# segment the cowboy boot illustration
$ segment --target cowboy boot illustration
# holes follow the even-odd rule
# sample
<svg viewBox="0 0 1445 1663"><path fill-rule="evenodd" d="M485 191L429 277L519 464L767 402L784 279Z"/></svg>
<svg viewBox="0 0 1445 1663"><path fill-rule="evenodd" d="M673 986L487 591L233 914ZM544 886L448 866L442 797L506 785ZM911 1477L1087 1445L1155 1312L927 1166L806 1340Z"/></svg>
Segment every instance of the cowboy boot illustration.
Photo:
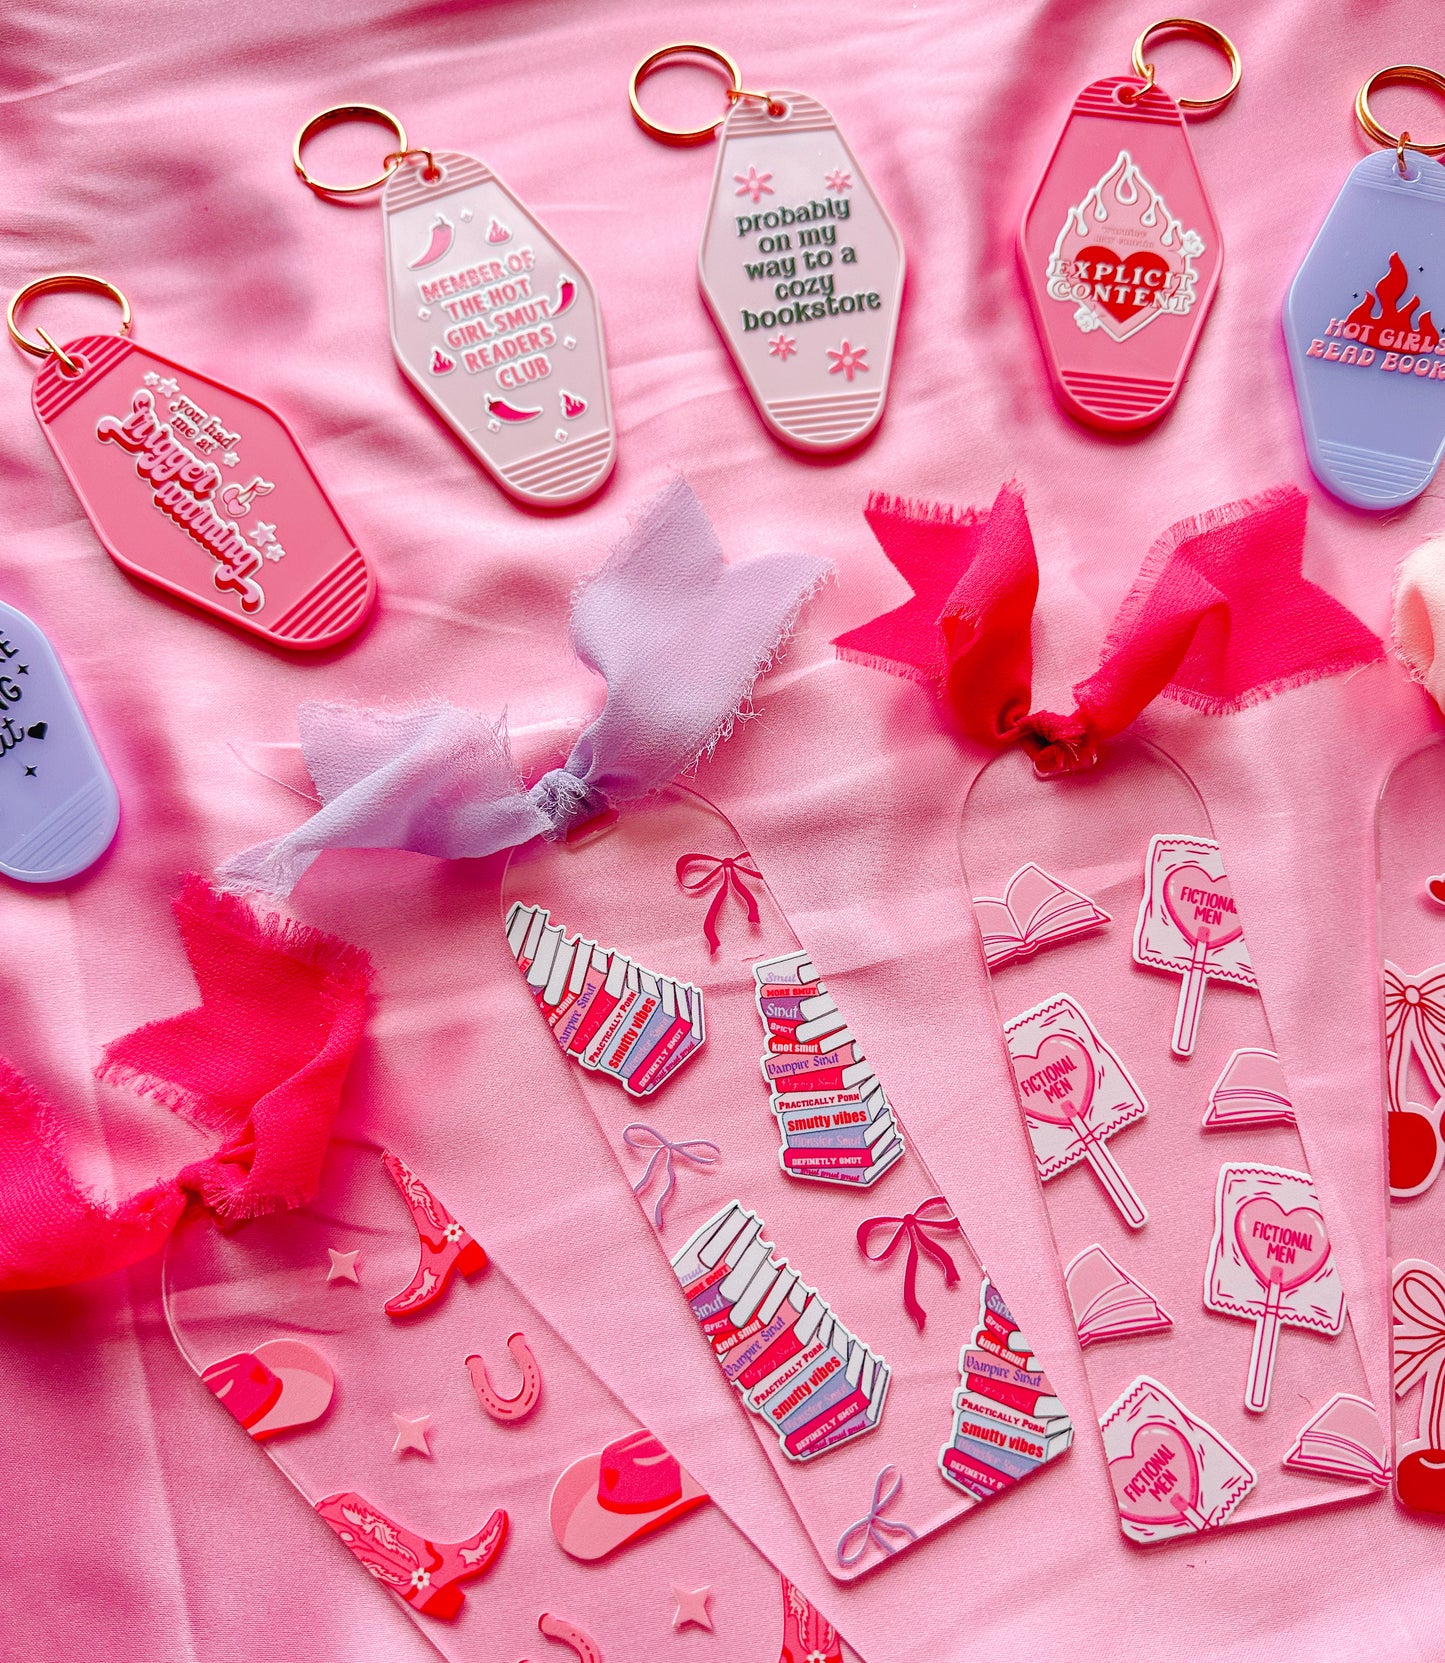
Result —
<svg viewBox="0 0 1445 1663"><path fill-rule="evenodd" d="M487 1262L485 1251L445 1209L422 1180L396 1156L388 1152L382 1155L383 1164L408 1205L420 1239L420 1258L416 1273L406 1288L385 1303L384 1310L391 1317L407 1316L430 1305L444 1294L455 1272L469 1278L484 1268Z"/></svg>
<svg viewBox="0 0 1445 1663"><path fill-rule="evenodd" d="M779 1663L843 1663L843 1655L836 1630L786 1577L781 1576L784 1619L784 1633Z"/></svg>
<svg viewBox="0 0 1445 1663"><path fill-rule="evenodd" d="M430 1616L446 1619L456 1616L465 1597L460 1584L485 1574L508 1534L508 1513L496 1509L478 1533L459 1543L435 1543L398 1524L356 1492L340 1492L315 1503L315 1509L371 1575L411 1606Z"/></svg>

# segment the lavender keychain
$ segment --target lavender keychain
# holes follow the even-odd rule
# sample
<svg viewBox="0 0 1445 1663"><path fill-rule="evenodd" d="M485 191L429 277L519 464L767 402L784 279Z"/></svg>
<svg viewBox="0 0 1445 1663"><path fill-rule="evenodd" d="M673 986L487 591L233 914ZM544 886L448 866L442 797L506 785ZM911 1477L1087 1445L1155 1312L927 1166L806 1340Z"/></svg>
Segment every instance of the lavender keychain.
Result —
<svg viewBox="0 0 1445 1663"><path fill-rule="evenodd" d="M1445 76L1418 65L1397 65L1378 71L1361 87L1355 102L1356 117L1369 137L1393 148L1368 155L1352 169L1289 290L1282 319L1310 465L1319 481L1339 498L1358 507L1381 510L1410 503L1430 485L1445 453L1445 358L1438 319L1445 315L1445 169L1430 159L1445 153L1445 141L1427 145L1383 129L1370 110L1369 95L1383 84L1418 83L1445 95Z"/></svg>

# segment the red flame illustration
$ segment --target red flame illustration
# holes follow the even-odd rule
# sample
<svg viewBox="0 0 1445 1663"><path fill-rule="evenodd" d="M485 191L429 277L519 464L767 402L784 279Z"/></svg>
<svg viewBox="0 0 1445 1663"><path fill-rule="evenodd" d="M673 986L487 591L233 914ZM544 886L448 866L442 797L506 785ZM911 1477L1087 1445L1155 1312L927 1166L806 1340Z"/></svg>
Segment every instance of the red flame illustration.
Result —
<svg viewBox="0 0 1445 1663"><path fill-rule="evenodd" d="M1390 255L1387 273L1346 318L1345 323L1373 327L1367 335L1362 329L1359 339L1402 348L1405 344L1401 337L1414 333L1420 337L1416 351L1433 352L1439 344L1440 335L1428 310L1422 312L1418 320L1414 319L1415 308L1421 304L1418 296L1412 296L1402 309L1398 303L1408 287L1408 273L1399 252ZM1387 329L1396 331L1392 342L1383 342L1381 332Z"/></svg>
<svg viewBox="0 0 1445 1663"><path fill-rule="evenodd" d="M455 370L457 360L434 346L432 359L429 367L431 375L443 375Z"/></svg>

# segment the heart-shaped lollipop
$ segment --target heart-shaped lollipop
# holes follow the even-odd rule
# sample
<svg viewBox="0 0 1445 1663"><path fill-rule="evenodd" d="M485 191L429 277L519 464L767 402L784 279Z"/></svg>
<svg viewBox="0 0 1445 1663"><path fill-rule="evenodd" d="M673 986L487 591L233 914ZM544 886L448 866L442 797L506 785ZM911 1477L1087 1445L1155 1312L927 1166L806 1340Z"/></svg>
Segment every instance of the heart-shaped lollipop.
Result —
<svg viewBox="0 0 1445 1663"><path fill-rule="evenodd" d="M1012 1056L1012 1065L1025 1114L1031 1119L1061 1126L1071 1126L1075 1120L1086 1119L1093 1101L1096 1079L1093 1059L1088 1049L1078 1040L1069 1035L1055 1034L1046 1038L1035 1053Z"/></svg>
<svg viewBox="0 0 1445 1663"><path fill-rule="evenodd" d="M1193 1446L1178 1428L1161 1421L1147 1421L1134 1434L1129 1455L1109 1461L1109 1472L1121 1518L1147 1525L1176 1524L1192 1513L1197 1514L1201 1495L1199 1463Z"/></svg>
<svg viewBox="0 0 1445 1663"><path fill-rule="evenodd" d="M1191 946L1200 944L1211 951L1235 941L1242 933L1242 927L1227 877L1214 878L1196 863L1187 863L1172 869L1163 885L1163 899L1170 917Z"/></svg>
<svg viewBox="0 0 1445 1663"><path fill-rule="evenodd" d="M1313 1208L1301 1207L1285 1212L1271 1197L1261 1196L1245 1201L1236 1212L1235 1233L1241 1253L1264 1288L1276 1281L1283 1293L1306 1283L1322 1269L1330 1255L1330 1245L1323 1218Z"/></svg>

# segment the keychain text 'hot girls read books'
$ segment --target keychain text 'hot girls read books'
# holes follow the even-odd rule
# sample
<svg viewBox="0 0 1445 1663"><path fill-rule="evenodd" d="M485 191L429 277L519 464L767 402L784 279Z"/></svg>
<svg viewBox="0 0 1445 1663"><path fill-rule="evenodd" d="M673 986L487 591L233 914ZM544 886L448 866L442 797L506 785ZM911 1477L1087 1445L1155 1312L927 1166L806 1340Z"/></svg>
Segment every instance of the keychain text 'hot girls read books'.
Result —
<svg viewBox="0 0 1445 1663"><path fill-rule="evenodd" d="M286 421L261 401L130 341L130 304L115 286L85 274L62 274L35 280L12 296L6 317L11 337L24 351L46 360L32 388L35 413L103 545L122 569L272 645L297 650L330 648L354 634L372 609L376 582ZM41 328L36 342L21 332L17 319L21 305L34 296L56 289L94 290L113 298L121 308L120 334L83 336L60 345Z"/></svg>
<svg viewBox="0 0 1445 1663"><path fill-rule="evenodd" d="M381 190L390 333L396 362L407 379L502 488L525 504L564 507L592 496L612 471L616 447L600 309L587 274L484 163L464 153L410 147L398 118L376 105L352 104L324 110L300 129L292 150L296 173L318 196L343 198ZM378 175L359 184L325 184L307 171L302 148L320 130L354 118L388 126L396 140Z"/></svg>
<svg viewBox="0 0 1445 1663"><path fill-rule="evenodd" d="M887 396L905 269L902 241L829 111L809 95L781 89L746 91L737 63L717 47L681 42L652 52L633 72L628 96L635 120L651 137L679 147L719 140L718 157L697 268L703 297L767 427L781 440L805 451L836 452L860 440L879 423ZM643 112L639 84L665 64L689 58L720 67L729 79L728 115L694 130L664 127Z"/></svg>
<svg viewBox="0 0 1445 1663"><path fill-rule="evenodd" d="M1319 481L1336 496L1358 507L1381 510L1409 503L1427 489L1445 455L1445 227L1445 169L1435 159L1445 152L1445 141L1427 144L1385 130L1371 112L1370 95L1380 87L1415 82L1445 95L1445 75L1416 65L1398 65L1379 71L1362 85L1354 103L1357 119L1369 138L1390 148L1369 155L1352 169L1290 287L1283 313L1284 330L1310 465Z"/></svg>
<svg viewBox="0 0 1445 1663"><path fill-rule="evenodd" d="M1348 1315L1325 1213L1313 1185L1222 850L1199 792L1177 764L1128 728L1159 694L1220 717L1262 696L1381 657L1381 642L1302 574L1306 497L1288 486L1178 522L1158 538L1113 623L1098 669L1074 686L1070 715L1034 709L1031 627L1039 570L1021 492L1007 484L987 511L874 501L867 517L885 551L916 590L914 600L838 639L843 655L933 684L966 737L996 752L969 786L958 844L1023 1118L1075 1318L1123 1534L1141 1546L1379 1492L1382 1442Z"/></svg>
<svg viewBox="0 0 1445 1663"><path fill-rule="evenodd" d="M1170 409L1179 394L1216 289L1223 257L1222 238L1190 145L1184 113L1217 109L1233 97L1242 79L1239 52L1223 32L1191 19L1172 19L1149 26L1133 44L1133 76L1114 76L1092 83L1079 94L1022 222L1018 254L1055 395L1071 417L1105 431L1126 432L1154 423ZM1155 67L1142 56L1151 35L1189 35L1217 48L1229 61L1230 79L1222 94L1202 99L1174 99L1155 82Z"/></svg>

